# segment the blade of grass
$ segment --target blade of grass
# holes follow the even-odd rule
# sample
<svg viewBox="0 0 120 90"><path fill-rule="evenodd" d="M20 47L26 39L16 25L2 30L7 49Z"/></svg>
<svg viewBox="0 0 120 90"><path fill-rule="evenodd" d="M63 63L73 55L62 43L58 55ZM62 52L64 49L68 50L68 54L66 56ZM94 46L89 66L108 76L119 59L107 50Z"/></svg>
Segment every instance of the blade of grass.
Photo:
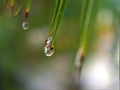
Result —
<svg viewBox="0 0 120 90"><path fill-rule="evenodd" d="M27 2L25 14L24 21L27 21L28 15L29 14L32 1L33 0L27 0Z"/></svg>
<svg viewBox="0 0 120 90"><path fill-rule="evenodd" d="M10 4L11 10L11 14L13 17L14 9L14 5L15 1L14 0L10 0Z"/></svg>
<svg viewBox="0 0 120 90"><path fill-rule="evenodd" d="M89 25L91 21L90 20L92 12L92 8L94 3L94 0L89 0L88 11L87 10L86 15L85 22L83 26L83 31L82 44L80 47L82 47L85 53L86 53L86 48L88 44L87 43L87 35L89 31L88 27L89 29Z"/></svg>
<svg viewBox="0 0 120 90"><path fill-rule="evenodd" d="M81 3L80 17L80 32L83 33L83 28L85 17L86 12L87 8L87 0L82 0ZM75 66L75 61L74 59L72 63L72 67L70 71L72 73L73 73ZM81 35L80 37L80 41L79 46L81 46ZM81 50L77 50L79 51ZM78 56L77 54L76 56ZM83 35L82 34L82 36L83 36ZM78 53L79 53L80 52L78 52Z"/></svg>
<svg viewBox="0 0 120 90"><path fill-rule="evenodd" d="M85 19L85 15L87 8L87 4L88 4L87 0L81 0L81 5L82 3L80 13L80 33L83 33L83 26ZM81 44L80 42L79 44ZM81 41L81 38L80 39Z"/></svg>
<svg viewBox="0 0 120 90"><path fill-rule="evenodd" d="M68 0L58 0L57 3L56 9L54 14L52 22L49 33L48 34L48 38L51 34L52 35L53 41L54 41L56 33L58 29L62 19L63 14L64 16L64 11Z"/></svg>
<svg viewBox="0 0 120 90"><path fill-rule="evenodd" d="M54 53L54 44L53 46L56 34L57 31L61 22L62 18L62 17L64 14L65 8L67 4L67 1L69 0L58 0L57 3L57 4L54 14L53 19L51 24L50 29L48 33L47 39L46 39L44 48L44 52L46 56L52 56Z"/></svg>
<svg viewBox="0 0 120 90"><path fill-rule="evenodd" d="M7 5L9 0L5 0L5 8L6 6Z"/></svg>
<svg viewBox="0 0 120 90"><path fill-rule="evenodd" d="M9 0L5 0L3 8L4 8L3 13L5 16L5 13L8 3Z"/></svg>
<svg viewBox="0 0 120 90"><path fill-rule="evenodd" d="M56 27L54 31L53 39L54 38L55 38L56 33L58 29L62 19L63 14L64 16L64 12L67 2L67 0L63 0L63 5L62 3L61 8L58 15L57 19L56 23L57 21Z"/></svg>
<svg viewBox="0 0 120 90"><path fill-rule="evenodd" d="M54 14L53 19L51 24L50 29L48 33L47 39L46 39L44 48L44 52L46 56L52 56L54 53L54 44L53 46L56 34L56 32L57 32L61 22L62 16L64 15L64 11L68 0L58 0L57 3L57 4Z"/></svg>
<svg viewBox="0 0 120 90"><path fill-rule="evenodd" d="M86 56L87 49L88 43L88 35L90 28L89 30L89 26L91 21L92 11L93 13L92 9L93 11L94 1L96 0L87 0L88 4L87 6L89 6L87 7L86 7L87 9L85 11L87 12L84 13L84 10L83 10L83 14L81 14L85 16L81 16L81 22L83 26L81 26L81 28L83 31L82 35L82 39L80 40L82 40L80 46L79 45L79 50L78 51L74 62L76 62L72 64L74 64L72 68L74 69L75 63L78 63L76 64L77 66L77 74L75 78L76 83L79 79L82 67L83 67L84 60ZM85 7L86 5L84 3L85 3L85 0L84 1L83 3L84 5L84 8L81 9L84 9L85 9Z"/></svg>
<svg viewBox="0 0 120 90"><path fill-rule="evenodd" d="M60 0L58 0L56 6L56 7L52 21L49 33L47 34L50 35L51 34L53 26L54 26L56 17L57 17L58 10L60 5Z"/></svg>
<svg viewBox="0 0 120 90"><path fill-rule="evenodd" d="M20 5L14 14L14 17L17 16L24 4L24 0L21 0L21 4Z"/></svg>
<svg viewBox="0 0 120 90"><path fill-rule="evenodd" d="M31 5L32 1L33 0L27 0L26 11L27 12L31 11L30 10Z"/></svg>

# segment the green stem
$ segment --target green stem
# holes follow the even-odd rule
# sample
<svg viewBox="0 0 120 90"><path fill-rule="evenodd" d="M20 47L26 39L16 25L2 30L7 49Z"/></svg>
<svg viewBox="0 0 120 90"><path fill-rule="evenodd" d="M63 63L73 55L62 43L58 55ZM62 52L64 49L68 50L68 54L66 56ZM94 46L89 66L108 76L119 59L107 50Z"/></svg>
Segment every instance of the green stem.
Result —
<svg viewBox="0 0 120 90"><path fill-rule="evenodd" d="M49 35L52 34L52 30L55 23L55 21L57 17L58 10L60 5L60 0L58 0L57 3L54 15L52 21L49 33L48 32Z"/></svg>
<svg viewBox="0 0 120 90"><path fill-rule="evenodd" d="M94 0L89 0L88 9L86 13L85 21L83 25L83 31L82 44L80 47L83 48L83 49L86 54L86 49L88 44L87 41L87 36L89 32L89 26L91 21L90 20L92 13L92 9L94 5Z"/></svg>
<svg viewBox="0 0 120 90"><path fill-rule="evenodd" d="M25 13L24 22L27 22L28 16L29 14L32 1L33 0L27 0L26 10Z"/></svg>
<svg viewBox="0 0 120 90"><path fill-rule="evenodd" d="M14 7L14 0L11 0L11 7Z"/></svg>
<svg viewBox="0 0 120 90"><path fill-rule="evenodd" d="M17 16L24 4L24 0L20 0L22 1L20 5L14 15L15 16Z"/></svg>
<svg viewBox="0 0 120 90"><path fill-rule="evenodd" d="M11 0L10 2L11 12L12 16L14 12L14 5L15 1L13 0Z"/></svg>
<svg viewBox="0 0 120 90"><path fill-rule="evenodd" d="M52 35L53 40L52 45L54 42L54 38L55 40L56 33L58 29L62 19L62 17L64 14L65 8L68 0L58 0L57 3L56 9L54 14L52 22L49 33L48 32L48 36L51 36Z"/></svg>
<svg viewBox="0 0 120 90"><path fill-rule="evenodd" d="M82 33L83 32L83 28L85 17L86 10L87 6L87 0L82 0L81 3L82 7L81 5L80 18L80 32ZM81 41L81 38L80 39Z"/></svg>
<svg viewBox="0 0 120 90"><path fill-rule="evenodd" d="M27 12L29 12L32 1L33 0L27 0L26 11Z"/></svg>
<svg viewBox="0 0 120 90"><path fill-rule="evenodd" d="M75 60L73 61L71 69L72 69L71 72L73 73L75 66L76 61L78 60L79 62L77 63L80 63L80 66L77 67L77 71L79 71L77 73L76 80L80 79L79 78L79 76L81 72L83 66L84 60L85 59L88 45L88 36L91 31L90 32L91 27L91 23L92 13L94 12L93 9L93 8L95 4L95 0L83 0L81 10L82 8L81 12L80 23L80 29L82 32L82 40L80 35L80 43L79 47Z"/></svg>

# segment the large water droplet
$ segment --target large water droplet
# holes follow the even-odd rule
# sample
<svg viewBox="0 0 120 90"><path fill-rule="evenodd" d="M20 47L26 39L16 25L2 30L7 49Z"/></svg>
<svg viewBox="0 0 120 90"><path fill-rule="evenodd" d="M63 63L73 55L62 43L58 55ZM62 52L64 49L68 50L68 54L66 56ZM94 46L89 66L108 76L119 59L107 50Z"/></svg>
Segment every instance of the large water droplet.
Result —
<svg viewBox="0 0 120 90"><path fill-rule="evenodd" d="M44 48L44 52L46 56L52 56L54 53L54 48L53 47L45 46Z"/></svg>
<svg viewBox="0 0 120 90"><path fill-rule="evenodd" d="M29 22L24 21L22 24L22 28L25 30L27 30L29 28L28 23Z"/></svg>
<svg viewBox="0 0 120 90"><path fill-rule="evenodd" d="M52 56L54 53L54 47L52 45L52 36L51 36L49 37L48 37L45 43L44 50L45 55L48 56Z"/></svg>

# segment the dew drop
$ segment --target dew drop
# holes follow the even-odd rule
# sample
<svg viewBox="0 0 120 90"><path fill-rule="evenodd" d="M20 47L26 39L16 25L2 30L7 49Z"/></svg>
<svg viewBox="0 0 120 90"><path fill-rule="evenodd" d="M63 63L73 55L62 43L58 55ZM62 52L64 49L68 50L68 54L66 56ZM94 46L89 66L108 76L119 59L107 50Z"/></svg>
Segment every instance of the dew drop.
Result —
<svg viewBox="0 0 120 90"><path fill-rule="evenodd" d="M54 48L52 47L45 46L44 48L44 52L46 56L52 56L54 53Z"/></svg>
<svg viewBox="0 0 120 90"><path fill-rule="evenodd" d="M52 36L51 36L49 37L48 37L45 43L44 50L45 55L48 56L52 56L54 53L54 47L52 45Z"/></svg>
<svg viewBox="0 0 120 90"><path fill-rule="evenodd" d="M28 22L24 21L22 24L22 28L25 30L27 30L29 26L28 27Z"/></svg>

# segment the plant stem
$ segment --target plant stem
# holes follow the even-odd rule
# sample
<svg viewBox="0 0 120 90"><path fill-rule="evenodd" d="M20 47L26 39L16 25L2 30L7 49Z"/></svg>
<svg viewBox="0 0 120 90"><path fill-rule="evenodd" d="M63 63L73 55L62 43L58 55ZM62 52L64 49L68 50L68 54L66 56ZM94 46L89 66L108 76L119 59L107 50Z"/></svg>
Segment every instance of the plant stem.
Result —
<svg viewBox="0 0 120 90"><path fill-rule="evenodd" d="M77 74L75 79L76 83L79 79L82 67L83 67L84 60L86 56L87 48L89 43L88 42L88 36L90 32L90 28L88 27L90 27L91 19L93 11L92 12L93 8L94 4L95 6L94 1L96 0L83 0L82 7L81 15L81 19L80 23L81 25L80 29L83 31L82 34L82 38L80 42L79 49L77 53L76 57L74 61L75 61L74 65L72 67L72 71L74 68L75 62L77 66Z"/></svg>
<svg viewBox="0 0 120 90"><path fill-rule="evenodd" d="M17 10L14 14L14 17L17 16L24 4L24 0L21 0L21 3Z"/></svg>
<svg viewBox="0 0 120 90"><path fill-rule="evenodd" d="M28 16L30 9L32 1L33 0L27 0L27 3L26 8L24 21L27 22Z"/></svg>
<svg viewBox="0 0 120 90"><path fill-rule="evenodd" d="M11 15L13 15L14 11L14 5L15 1L14 0L10 0L10 4L11 10Z"/></svg>
<svg viewBox="0 0 120 90"><path fill-rule="evenodd" d="M58 0L57 3L57 4L53 18L52 22L49 33L48 32L48 37L52 35L53 40L52 44L53 44L56 34L57 31L61 22L62 18L62 17L64 14L65 8L68 0Z"/></svg>

